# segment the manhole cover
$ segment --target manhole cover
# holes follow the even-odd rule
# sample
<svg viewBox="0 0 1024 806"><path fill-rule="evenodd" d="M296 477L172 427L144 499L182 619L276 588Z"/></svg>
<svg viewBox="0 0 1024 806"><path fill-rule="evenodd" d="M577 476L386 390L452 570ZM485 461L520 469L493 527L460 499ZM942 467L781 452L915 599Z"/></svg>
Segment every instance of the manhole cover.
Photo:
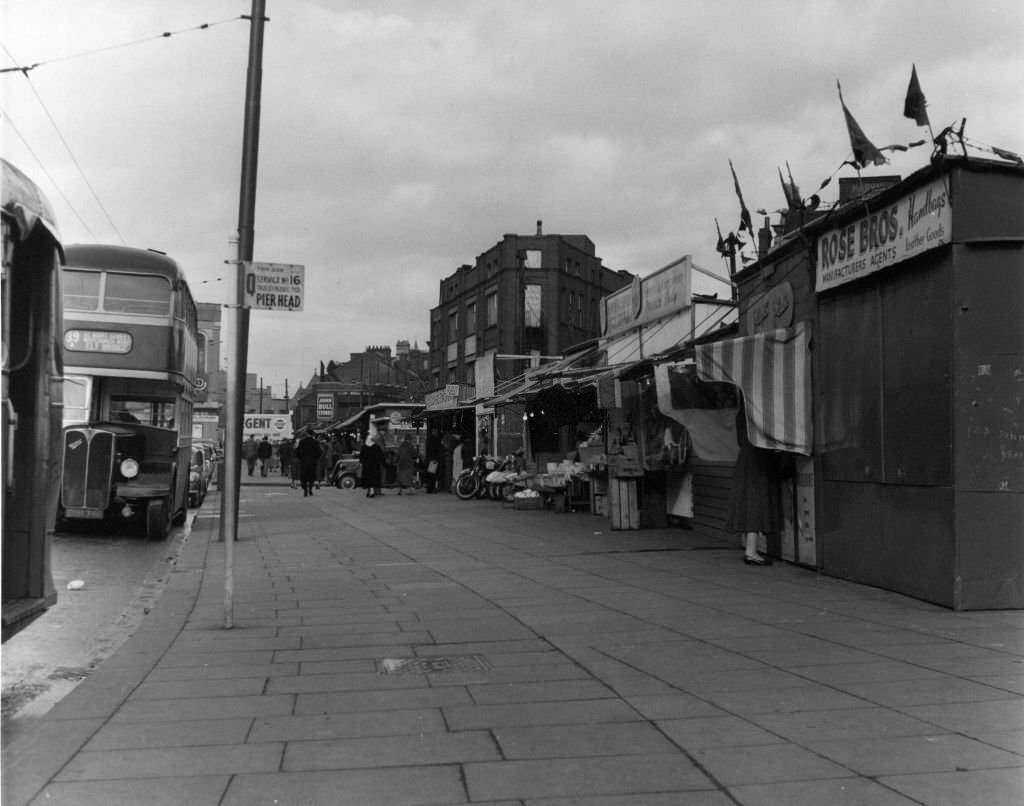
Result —
<svg viewBox="0 0 1024 806"><path fill-rule="evenodd" d="M492 669L492 665L481 655L468 655L466 656L402 658L396 659L379 659L378 666L380 673L389 675L484 671Z"/></svg>

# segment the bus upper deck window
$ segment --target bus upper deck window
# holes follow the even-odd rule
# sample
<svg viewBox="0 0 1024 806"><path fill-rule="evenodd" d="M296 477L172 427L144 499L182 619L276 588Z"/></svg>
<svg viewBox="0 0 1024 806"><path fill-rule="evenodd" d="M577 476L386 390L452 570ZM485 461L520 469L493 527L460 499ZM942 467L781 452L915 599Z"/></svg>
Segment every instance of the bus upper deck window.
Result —
<svg viewBox="0 0 1024 806"><path fill-rule="evenodd" d="M171 313L171 290L169 282L165 278L130 274L107 273L104 297L104 309L109 312L116 312L166 316Z"/></svg>
<svg viewBox="0 0 1024 806"><path fill-rule="evenodd" d="M63 295L63 305L65 309L73 310L92 311L98 310L101 273L97 272L85 271L78 271L71 269L65 269L62 273Z"/></svg>

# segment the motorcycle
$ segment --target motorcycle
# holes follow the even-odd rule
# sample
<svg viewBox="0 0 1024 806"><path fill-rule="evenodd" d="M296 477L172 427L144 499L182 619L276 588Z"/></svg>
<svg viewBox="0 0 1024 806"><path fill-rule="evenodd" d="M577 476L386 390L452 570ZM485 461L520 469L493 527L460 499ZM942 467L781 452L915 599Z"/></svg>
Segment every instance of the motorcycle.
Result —
<svg viewBox="0 0 1024 806"><path fill-rule="evenodd" d="M463 500L467 500L477 497L483 497L488 493L486 480L486 476L497 468L498 464L496 460L485 455L475 456L469 467L463 469L455 481L454 490L457 497Z"/></svg>

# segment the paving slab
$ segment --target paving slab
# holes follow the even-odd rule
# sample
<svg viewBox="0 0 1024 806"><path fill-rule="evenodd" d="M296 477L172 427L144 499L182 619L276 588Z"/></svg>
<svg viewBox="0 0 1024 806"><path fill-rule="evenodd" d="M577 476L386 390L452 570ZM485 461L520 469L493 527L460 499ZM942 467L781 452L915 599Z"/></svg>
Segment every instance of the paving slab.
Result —
<svg viewBox="0 0 1024 806"><path fill-rule="evenodd" d="M203 518L166 593L121 650L26 735L4 748L5 804L47 803L388 804L486 803L490 806L710 806L763 804L892 806L1024 802L1023 613L959 614L883 591L830 579L781 563L762 570L743 566L738 548L676 530L613 533L588 514L521 513L445 496L367 498L329 489L306 501L285 485L271 499L255 484L244 489L242 539L235 549L235 629L223 630L224 545L210 540L217 518Z"/></svg>

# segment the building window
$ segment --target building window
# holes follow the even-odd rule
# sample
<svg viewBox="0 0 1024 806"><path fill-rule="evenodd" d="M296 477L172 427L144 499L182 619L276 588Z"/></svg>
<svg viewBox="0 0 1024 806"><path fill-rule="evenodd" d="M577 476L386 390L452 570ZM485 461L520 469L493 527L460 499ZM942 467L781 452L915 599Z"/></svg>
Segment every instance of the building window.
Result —
<svg viewBox="0 0 1024 806"><path fill-rule="evenodd" d="M527 284L524 288L524 327L529 328L537 328L541 327L542 288L539 284Z"/></svg>
<svg viewBox="0 0 1024 806"><path fill-rule="evenodd" d="M448 322L448 342L454 342L458 340L458 311L453 311L449 313Z"/></svg>
<svg viewBox="0 0 1024 806"><path fill-rule="evenodd" d="M498 296L497 292L489 292L486 297L486 307L487 325L492 326L497 324L498 316Z"/></svg>
<svg viewBox="0 0 1024 806"><path fill-rule="evenodd" d="M465 365L465 371L464 375L466 384L470 386L475 386L475 364L471 362Z"/></svg>
<svg viewBox="0 0 1024 806"><path fill-rule="evenodd" d="M471 335L475 333L477 328L477 307L476 303L471 303L466 306L466 331L467 335Z"/></svg>
<svg viewBox="0 0 1024 806"><path fill-rule="evenodd" d="M541 261L542 263L542 250L528 249L524 251L524 267L530 269L538 269L542 268Z"/></svg>

